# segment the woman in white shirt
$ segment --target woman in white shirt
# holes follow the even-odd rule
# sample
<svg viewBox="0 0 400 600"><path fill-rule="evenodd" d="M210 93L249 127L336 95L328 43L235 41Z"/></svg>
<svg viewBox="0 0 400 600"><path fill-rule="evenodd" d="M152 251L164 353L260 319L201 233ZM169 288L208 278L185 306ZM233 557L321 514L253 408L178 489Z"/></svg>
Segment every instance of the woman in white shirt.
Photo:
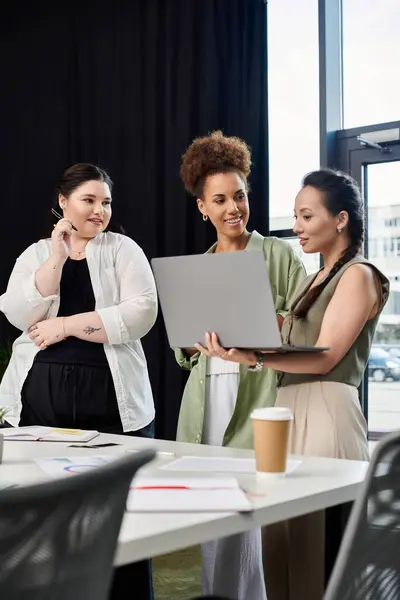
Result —
<svg viewBox="0 0 400 600"><path fill-rule="evenodd" d="M89 429L112 433L124 433L149 437L154 435L154 405L145 358L140 339L153 327L157 314L157 298L154 280L149 264L141 248L129 237L107 231L110 222L112 181L104 170L89 164L77 164L68 169L62 177L58 187L57 208L63 212L63 218L55 225L50 239L42 239L25 250L16 262L5 293L0 298L0 309L11 323L23 332L14 343L11 360L0 385L0 406L9 406L11 410L7 417L13 425L37 425ZM150 592L141 594L143 598L152 597Z"/></svg>

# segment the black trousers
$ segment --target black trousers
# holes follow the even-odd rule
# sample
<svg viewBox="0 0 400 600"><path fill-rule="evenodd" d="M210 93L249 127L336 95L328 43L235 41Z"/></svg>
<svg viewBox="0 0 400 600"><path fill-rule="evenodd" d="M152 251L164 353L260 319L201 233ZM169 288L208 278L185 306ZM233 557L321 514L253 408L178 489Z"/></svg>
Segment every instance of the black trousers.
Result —
<svg viewBox="0 0 400 600"><path fill-rule="evenodd" d="M22 409L19 426L35 425L71 428L90 429L105 433L124 434L118 408L115 390L110 370L106 367L101 367L39 362L35 362L29 372L21 392ZM115 569L109 600L154 600L151 560L145 560ZM133 436L154 438L154 421L142 429L126 433Z"/></svg>

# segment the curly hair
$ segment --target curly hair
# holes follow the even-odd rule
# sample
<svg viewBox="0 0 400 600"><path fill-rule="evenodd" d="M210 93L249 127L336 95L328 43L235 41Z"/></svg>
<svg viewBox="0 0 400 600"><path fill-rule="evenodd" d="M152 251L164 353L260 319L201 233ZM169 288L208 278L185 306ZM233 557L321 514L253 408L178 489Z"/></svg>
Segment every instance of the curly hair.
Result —
<svg viewBox="0 0 400 600"><path fill-rule="evenodd" d="M237 172L246 183L251 170L251 154L250 149L246 143L241 139L237 137L230 137L224 136L222 132L218 130L213 132L207 136L196 138L191 144L182 157L182 162L180 170L180 175L186 190L195 197L202 198L204 185L205 181L208 176L220 173L233 172Z"/></svg>

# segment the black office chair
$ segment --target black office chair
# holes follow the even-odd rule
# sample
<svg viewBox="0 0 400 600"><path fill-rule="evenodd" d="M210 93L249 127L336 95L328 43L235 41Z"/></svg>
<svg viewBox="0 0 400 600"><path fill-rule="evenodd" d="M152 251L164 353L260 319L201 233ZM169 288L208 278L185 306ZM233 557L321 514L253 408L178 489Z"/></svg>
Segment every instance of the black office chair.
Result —
<svg viewBox="0 0 400 600"><path fill-rule="evenodd" d="M398 600L400 596L400 432L386 436L377 447L374 453L363 488L356 501L343 540L342 545L323 600Z"/></svg>
<svg viewBox="0 0 400 600"><path fill-rule="evenodd" d="M86 473L37 485L7 489L0 493L0 598L6 600L106 600L110 589L115 550L131 481L138 469L153 459L156 453L151 450L128 455Z"/></svg>

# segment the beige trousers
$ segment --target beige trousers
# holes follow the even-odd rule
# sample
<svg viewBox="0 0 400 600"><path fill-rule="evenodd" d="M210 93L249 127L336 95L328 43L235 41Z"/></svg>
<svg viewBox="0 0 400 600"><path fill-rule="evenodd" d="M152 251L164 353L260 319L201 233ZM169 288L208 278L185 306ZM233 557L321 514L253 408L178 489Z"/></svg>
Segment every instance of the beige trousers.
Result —
<svg viewBox="0 0 400 600"><path fill-rule="evenodd" d="M312 383L288 386L278 390L276 405L290 408L294 415L290 451L294 454L298 454L358 460L369 460L366 423L362 413L356 388L342 383L321 381ZM322 600L324 592L325 538L325 511L322 511L263 528L263 560L268 600Z"/></svg>

